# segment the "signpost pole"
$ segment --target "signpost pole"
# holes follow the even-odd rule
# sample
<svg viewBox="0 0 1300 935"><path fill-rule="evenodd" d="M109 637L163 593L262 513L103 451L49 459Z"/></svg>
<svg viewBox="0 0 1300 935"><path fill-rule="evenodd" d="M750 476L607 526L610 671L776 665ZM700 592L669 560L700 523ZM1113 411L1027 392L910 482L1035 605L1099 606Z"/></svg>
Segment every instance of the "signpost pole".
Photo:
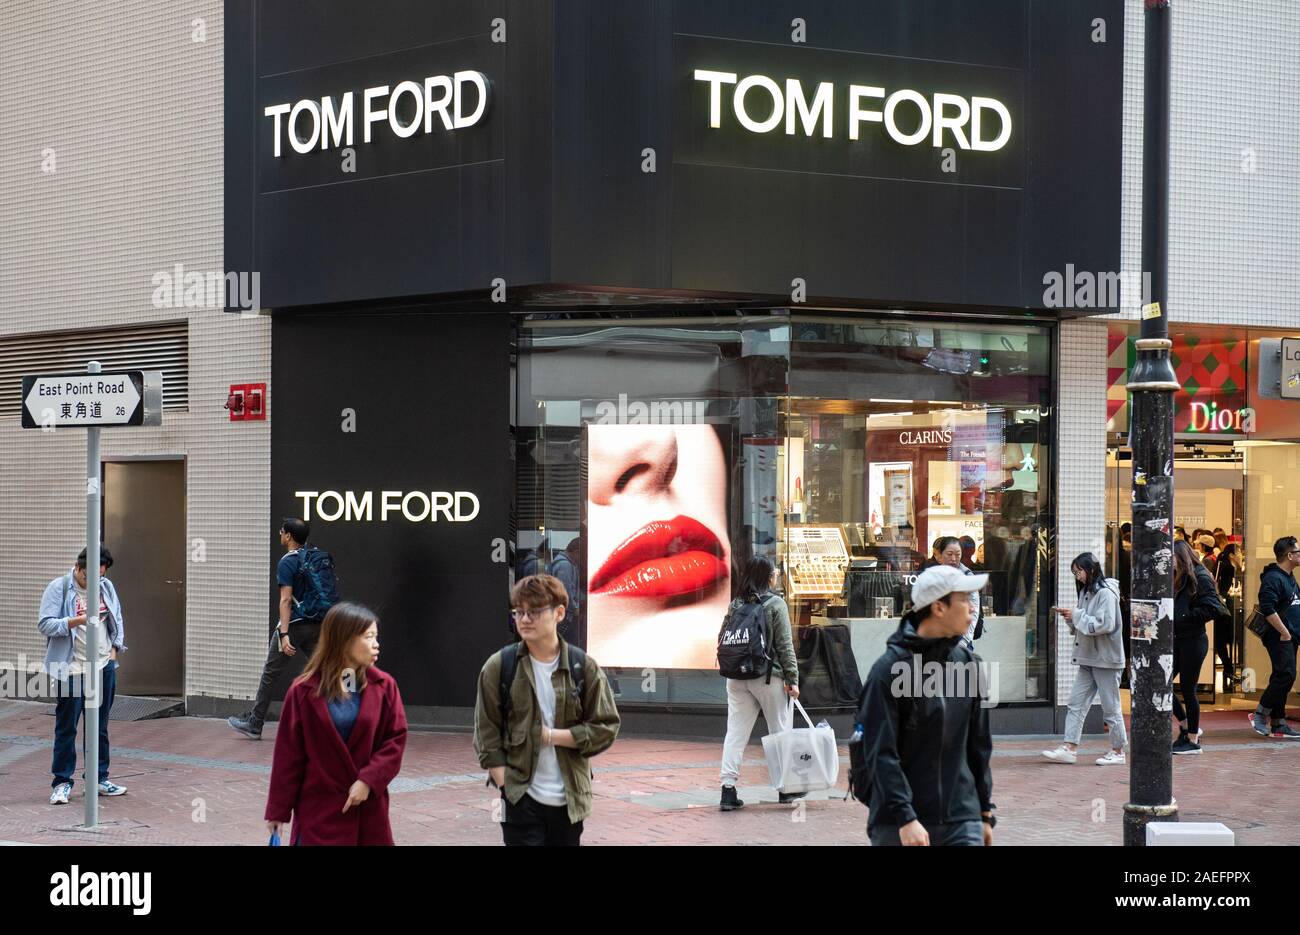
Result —
<svg viewBox="0 0 1300 935"><path fill-rule="evenodd" d="M101 621L99 617L100 519L100 427L91 425L87 430L86 514L87 557L86 572L86 662L82 678L82 688L85 701L84 719L85 743L85 827L97 827L98 809L98 780L100 707L103 695L103 675L98 665ZM99 374L102 368L98 361L90 361L87 368L89 374Z"/></svg>

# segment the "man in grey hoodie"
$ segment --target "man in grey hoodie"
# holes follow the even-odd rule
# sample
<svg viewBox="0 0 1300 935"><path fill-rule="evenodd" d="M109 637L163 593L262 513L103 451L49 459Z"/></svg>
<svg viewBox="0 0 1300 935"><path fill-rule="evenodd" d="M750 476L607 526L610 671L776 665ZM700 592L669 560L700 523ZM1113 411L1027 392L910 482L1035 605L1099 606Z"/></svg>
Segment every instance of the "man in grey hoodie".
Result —
<svg viewBox="0 0 1300 935"><path fill-rule="evenodd" d="M1100 561L1091 553L1082 553L1072 562L1071 568L1076 580L1078 603L1075 609L1058 608L1075 638L1072 661L1078 666L1074 686L1069 700L1064 742L1055 750L1043 751L1043 756L1054 762L1072 764L1077 761L1077 749L1081 738L1083 723L1095 697L1099 696L1113 749L1095 761L1099 765L1125 765L1126 731L1120 702L1119 685L1125 662L1121 625L1119 583L1114 579L1105 579Z"/></svg>

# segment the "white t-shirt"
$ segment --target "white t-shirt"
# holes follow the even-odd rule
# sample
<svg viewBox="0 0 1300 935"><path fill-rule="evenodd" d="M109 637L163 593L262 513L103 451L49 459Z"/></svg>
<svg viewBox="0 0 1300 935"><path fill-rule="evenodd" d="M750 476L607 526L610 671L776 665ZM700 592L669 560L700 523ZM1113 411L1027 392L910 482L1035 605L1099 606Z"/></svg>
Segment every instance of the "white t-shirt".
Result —
<svg viewBox="0 0 1300 935"><path fill-rule="evenodd" d="M93 616L84 626L73 629L73 644L74 658L68 669L70 675L83 674L86 665L87 628L94 624ZM98 639L99 668L103 669L110 661L111 644L105 624L100 624ZM86 590L73 582L76 595L74 611L74 616L86 615L87 601ZM106 621L108 617L108 609L101 590L100 603L102 619Z"/></svg>
<svg viewBox="0 0 1300 935"><path fill-rule="evenodd" d="M554 745L542 745L536 766L527 794L539 803L550 806L563 806L567 804L563 778L558 763L557 753ZM542 663L530 656L534 678L536 701L542 717L542 723L548 728L555 728L556 699L551 677L558 667L559 654L548 663Z"/></svg>

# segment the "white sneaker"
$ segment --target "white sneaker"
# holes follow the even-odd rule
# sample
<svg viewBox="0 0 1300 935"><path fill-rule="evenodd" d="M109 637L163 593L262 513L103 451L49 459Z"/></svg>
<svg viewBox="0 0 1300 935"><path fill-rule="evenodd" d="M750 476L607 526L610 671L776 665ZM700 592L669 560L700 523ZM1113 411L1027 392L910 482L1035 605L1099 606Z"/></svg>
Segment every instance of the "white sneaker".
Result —
<svg viewBox="0 0 1300 935"><path fill-rule="evenodd" d="M53 788L49 801L50 805L68 804L72 787L71 783L65 782L59 784Z"/></svg>
<svg viewBox="0 0 1300 935"><path fill-rule="evenodd" d="M1110 765L1122 765L1126 764L1126 757L1123 751L1116 750L1112 749L1111 751L1096 760L1096 764L1101 766Z"/></svg>
<svg viewBox="0 0 1300 935"><path fill-rule="evenodd" d="M1054 762L1069 764L1073 764L1077 762L1077 754L1063 745L1054 750L1048 751L1042 751L1042 755L1046 758Z"/></svg>

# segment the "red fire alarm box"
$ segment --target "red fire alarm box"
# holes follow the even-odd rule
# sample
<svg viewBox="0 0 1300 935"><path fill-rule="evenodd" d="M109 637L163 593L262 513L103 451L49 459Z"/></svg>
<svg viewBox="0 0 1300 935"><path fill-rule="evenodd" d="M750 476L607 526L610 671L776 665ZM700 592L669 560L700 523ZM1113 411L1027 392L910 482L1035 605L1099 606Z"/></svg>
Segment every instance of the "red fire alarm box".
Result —
<svg viewBox="0 0 1300 935"><path fill-rule="evenodd" d="M264 421L266 417L266 383L255 383L251 384L231 384L225 406L229 413L230 421Z"/></svg>

